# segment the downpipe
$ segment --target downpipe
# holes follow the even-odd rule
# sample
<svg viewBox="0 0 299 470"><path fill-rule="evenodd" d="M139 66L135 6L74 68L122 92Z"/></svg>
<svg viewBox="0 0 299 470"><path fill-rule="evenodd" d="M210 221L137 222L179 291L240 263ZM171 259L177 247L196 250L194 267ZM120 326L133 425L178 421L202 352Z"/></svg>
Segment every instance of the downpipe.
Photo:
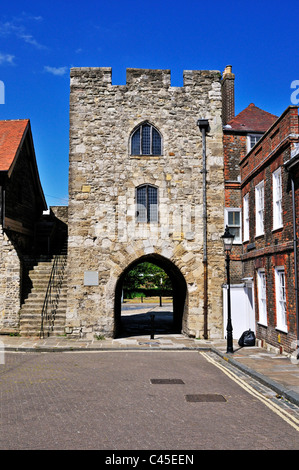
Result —
<svg viewBox="0 0 299 470"><path fill-rule="evenodd" d="M204 323L204 339L208 339L208 268L207 245L207 208L206 185L206 177L207 173L206 166L206 133L209 128L209 121L206 119L199 119L197 123L202 135L202 159L203 163L201 172L203 176L203 257L204 279L204 303L203 307Z"/></svg>
<svg viewBox="0 0 299 470"><path fill-rule="evenodd" d="M294 259L294 263L295 285L295 296L296 314L297 336L297 343L299 343L299 312L298 289L298 279L297 256L297 244L296 221L296 216L295 197L295 193L294 176L295 175L291 174L291 178L292 198L292 206L293 228L293 239Z"/></svg>

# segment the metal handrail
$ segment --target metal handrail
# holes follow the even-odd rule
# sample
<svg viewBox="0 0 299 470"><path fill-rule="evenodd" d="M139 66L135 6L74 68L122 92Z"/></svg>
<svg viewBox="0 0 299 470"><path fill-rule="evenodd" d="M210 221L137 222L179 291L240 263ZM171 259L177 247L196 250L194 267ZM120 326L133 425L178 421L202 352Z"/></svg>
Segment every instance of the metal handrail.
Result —
<svg viewBox="0 0 299 470"><path fill-rule="evenodd" d="M41 314L41 321L40 338L44 338L45 334L45 330L47 327L47 336L49 336L51 329L53 332L54 328L55 318L60 296L60 292L64 276L64 272L66 264L67 256L63 254L57 254L54 258L53 264L47 289L45 297Z"/></svg>

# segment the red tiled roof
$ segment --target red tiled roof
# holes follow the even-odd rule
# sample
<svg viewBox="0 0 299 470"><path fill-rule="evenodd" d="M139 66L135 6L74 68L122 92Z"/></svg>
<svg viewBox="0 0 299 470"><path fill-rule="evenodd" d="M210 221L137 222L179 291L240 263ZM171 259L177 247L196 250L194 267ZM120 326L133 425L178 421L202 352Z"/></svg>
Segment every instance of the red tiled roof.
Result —
<svg viewBox="0 0 299 470"><path fill-rule="evenodd" d="M30 120L6 120L4 121L0 121L0 171L8 171L12 164L20 146L22 142L25 131Z"/></svg>
<svg viewBox="0 0 299 470"><path fill-rule="evenodd" d="M278 117L263 110L257 107L252 103L242 111L236 116L227 123L227 129L242 131L266 132L271 126L278 118Z"/></svg>

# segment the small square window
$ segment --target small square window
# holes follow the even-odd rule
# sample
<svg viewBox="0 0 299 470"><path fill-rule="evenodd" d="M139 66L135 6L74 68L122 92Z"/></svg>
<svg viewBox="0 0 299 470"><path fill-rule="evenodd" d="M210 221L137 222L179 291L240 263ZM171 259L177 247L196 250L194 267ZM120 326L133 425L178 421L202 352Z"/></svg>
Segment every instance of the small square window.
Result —
<svg viewBox="0 0 299 470"><path fill-rule="evenodd" d="M241 209L237 208L225 208L225 227L226 225L229 227L229 231L235 236L234 240L234 244L242 243L241 242Z"/></svg>
<svg viewBox="0 0 299 470"><path fill-rule="evenodd" d="M261 138L262 136L262 134L249 134L247 137L247 152L249 152L256 144Z"/></svg>

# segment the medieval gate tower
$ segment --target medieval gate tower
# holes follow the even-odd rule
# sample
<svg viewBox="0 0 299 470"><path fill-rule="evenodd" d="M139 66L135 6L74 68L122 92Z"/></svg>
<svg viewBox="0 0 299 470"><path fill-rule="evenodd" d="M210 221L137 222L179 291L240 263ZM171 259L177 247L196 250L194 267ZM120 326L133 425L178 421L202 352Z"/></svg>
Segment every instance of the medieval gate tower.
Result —
<svg viewBox="0 0 299 470"><path fill-rule="evenodd" d="M70 115L68 284L67 331L73 335L86 337L97 334L112 336L116 334L121 312L122 281L125 274L134 264L146 260L161 266L169 275L173 285L174 320L178 330L192 336L215 338L222 336L222 284L224 280L224 258L221 237L223 232L224 188L221 102L221 74L216 71L184 71L184 83L182 87L171 87L169 70L128 69L126 85L112 85L111 68L73 68L71 72ZM209 125L203 133L197 122L202 119Z"/></svg>

